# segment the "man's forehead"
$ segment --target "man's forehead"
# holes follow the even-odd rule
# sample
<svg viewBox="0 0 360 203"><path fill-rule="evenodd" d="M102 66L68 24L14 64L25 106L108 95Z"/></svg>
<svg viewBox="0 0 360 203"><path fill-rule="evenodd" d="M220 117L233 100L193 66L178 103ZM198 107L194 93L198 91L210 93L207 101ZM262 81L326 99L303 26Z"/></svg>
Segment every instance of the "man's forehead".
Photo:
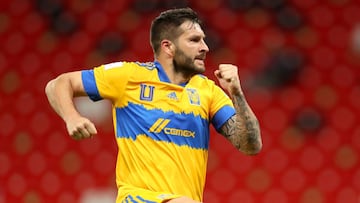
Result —
<svg viewBox="0 0 360 203"><path fill-rule="evenodd" d="M180 26L184 32L192 31L201 32L203 35L203 31L201 27L198 23L190 21L186 21Z"/></svg>

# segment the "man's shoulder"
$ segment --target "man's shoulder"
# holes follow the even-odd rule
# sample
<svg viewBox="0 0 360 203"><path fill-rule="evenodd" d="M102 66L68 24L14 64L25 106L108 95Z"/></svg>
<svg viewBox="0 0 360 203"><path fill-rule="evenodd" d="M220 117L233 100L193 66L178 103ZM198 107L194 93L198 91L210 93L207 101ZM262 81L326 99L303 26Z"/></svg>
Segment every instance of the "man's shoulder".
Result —
<svg viewBox="0 0 360 203"><path fill-rule="evenodd" d="M213 80L209 79L208 77L202 74L198 74L194 76L193 77L192 81L195 83L203 85L211 86L215 84Z"/></svg>
<svg viewBox="0 0 360 203"><path fill-rule="evenodd" d="M121 69L132 68L144 68L150 70L151 70L155 68L155 64L152 62L135 62L121 61L117 61L119 62L114 62L106 64L104 64L104 68L105 70L114 69L123 68Z"/></svg>
<svg viewBox="0 0 360 203"><path fill-rule="evenodd" d="M156 67L154 62L133 62L133 64L139 67L145 68L151 70L155 69Z"/></svg>

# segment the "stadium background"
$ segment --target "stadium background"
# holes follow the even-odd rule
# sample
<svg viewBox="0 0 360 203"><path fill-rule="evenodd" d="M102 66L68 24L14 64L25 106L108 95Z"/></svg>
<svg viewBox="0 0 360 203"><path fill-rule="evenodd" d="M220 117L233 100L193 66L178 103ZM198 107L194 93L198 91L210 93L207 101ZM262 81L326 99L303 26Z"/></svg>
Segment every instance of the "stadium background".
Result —
<svg viewBox="0 0 360 203"><path fill-rule="evenodd" d="M75 101L83 107L79 110L94 120L97 124L99 135L90 140L74 141L66 135L64 123L49 107L44 92L46 82L63 72L87 68L118 60L152 61L153 57L148 41L148 31L151 19L164 9L179 6L189 6L196 10L203 19L208 42L211 51L207 59L207 77L214 79L213 71L219 63L233 63L238 65L244 91L260 122L264 146L259 156L248 157L239 153L212 129L210 155L205 195L205 203L284 203L288 202L315 203L360 203L360 125L360 2L355 0L271 0L202 0L198 1L132 0L127 1L107 0L13 0L0 2L0 203L38 203L42 202L73 203L113 202L115 193L114 172L116 150L109 113L109 104L105 102L95 103L82 99Z"/></svg>

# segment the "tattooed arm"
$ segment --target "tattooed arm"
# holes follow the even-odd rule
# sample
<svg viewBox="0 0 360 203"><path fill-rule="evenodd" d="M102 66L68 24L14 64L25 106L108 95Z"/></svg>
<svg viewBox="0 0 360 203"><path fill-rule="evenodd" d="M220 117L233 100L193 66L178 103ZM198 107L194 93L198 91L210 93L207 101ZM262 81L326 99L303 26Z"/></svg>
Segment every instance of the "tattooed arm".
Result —
<svg viewBox="0 0 360 203"><path fill-rule="evenodd" d="M227 138L236 148L245 154L252 155L259 153L262 147L262 143L259 125L258 121L255 115L248 104L241 89L237 68L236 66L228 64L221 64L218 70L215 71L215 74L220 83L221 87L227 90L229 93L235 108L236 114L229 119L220 129L221 134Z"/></svg>
<svg viewBox="0 0 360 203"><path fill-rule="evenodd" d="M229 119L220 129L222 135L223 135L238 149L244 153L249 155L256 154L261 150L262 144L260 133L259 124L257 119L252 111L248 105L243 95L232 95L232 99L236 112L236 114Z"/></svg>

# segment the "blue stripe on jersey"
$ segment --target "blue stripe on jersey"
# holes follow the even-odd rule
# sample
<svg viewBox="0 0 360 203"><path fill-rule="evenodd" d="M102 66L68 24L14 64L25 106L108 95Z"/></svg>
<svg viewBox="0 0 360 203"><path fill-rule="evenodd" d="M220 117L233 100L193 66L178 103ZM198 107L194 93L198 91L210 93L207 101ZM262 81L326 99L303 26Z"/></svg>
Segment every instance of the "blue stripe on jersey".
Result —
<svg viewBox="0 0 360 203"><path fill-rule="evenodd" d="M156 203L156 202L148 200L146 200L140 196L138 195L135 197L138 198L141 202L148 203Z"/></svg>
<svg viewBox="0 0 360 203"><path fill-rule="evenodd" d="M116 108L116 136L119 138L129 138L136 140L137 136L147 136L154 140L174 143L180 146L187 146L198 149L208 149L209 135L209 124L207 120L193 114L177 113L170 111L164 111L160 109L147 109L143 106L138 104L129 103L128 106L121 108Z"/></svg>
<svg viewBox="0 0 360 203"><path fill-rule="evenodd" d="M127 198L128 199L132 200L131 201L131 203L139 203L136 201L135 200L130 194Z"/></svg>
<svg viewBox="0 0 360 203"><path fill-rule="evenodd" d="M220 129L225 122L231 117L235 114L235 110L232 106L228 106L228 105L223 107L213 116L212 121L212 123L217 131L219 132Z"/></svg>
<svg viewBox="0 0 360 203"><path fill-rule="evenodd" d="M96 84L94 73L94 71L92 70L83 70L81 73L82 77L82 81L85 91L90 98L94 101L102 100L103 99L100 95L97 87Z"/></svg>

